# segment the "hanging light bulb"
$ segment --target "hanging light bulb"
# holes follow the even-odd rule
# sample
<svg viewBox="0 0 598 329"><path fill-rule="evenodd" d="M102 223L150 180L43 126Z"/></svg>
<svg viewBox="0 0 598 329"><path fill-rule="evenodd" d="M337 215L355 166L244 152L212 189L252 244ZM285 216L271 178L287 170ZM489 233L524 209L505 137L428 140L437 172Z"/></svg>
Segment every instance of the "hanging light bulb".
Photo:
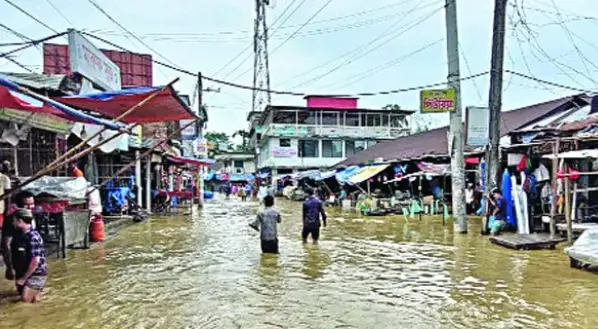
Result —
<svg viewBox="0 0 598 329"><path fill-rule="evenodd" d="M86 139L88 137L87 134L86 128L85 125L82 125L81 134L80 132L81 139Z"/></svg>
<svg viewBox="0 0 598 329"><path fill-rule="evenodd" d="M104 140L103 133L100 133L98 137L98 142L102 142Z"/></svg>

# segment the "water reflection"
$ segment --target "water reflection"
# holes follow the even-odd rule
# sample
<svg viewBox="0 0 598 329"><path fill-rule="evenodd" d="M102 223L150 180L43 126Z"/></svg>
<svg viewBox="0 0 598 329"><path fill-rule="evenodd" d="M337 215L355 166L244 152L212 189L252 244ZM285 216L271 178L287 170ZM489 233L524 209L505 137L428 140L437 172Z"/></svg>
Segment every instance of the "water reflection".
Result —
<svg viewBox="0 0 598 329"><path fill-rule="evenodd" d="M281 255L261 255L258 235L246 225L255 215L258 203L214 199L200 215L160 218L127 228L115 238L88 251L71 252L67 261L50 259L51 272L46 299L40 306L22 305L0 301L0 322L3 327L32 329L53 327L76 328L405 328L413 329L443 328L598 328L598 280L594 273L570 269L562 250L550 251L516 252L495 246L479 235L479 224L472 220L469 235L453 235L452 223L443 226L441 217L416 217L407 221L401 216L363 218L353 213L329 210L330 221L318 246L302 246L300 238L301 224L299 204L285 201L276 202L284 218L279 231ZM0 285L0 293L13 290L6 281Z"/></svg>

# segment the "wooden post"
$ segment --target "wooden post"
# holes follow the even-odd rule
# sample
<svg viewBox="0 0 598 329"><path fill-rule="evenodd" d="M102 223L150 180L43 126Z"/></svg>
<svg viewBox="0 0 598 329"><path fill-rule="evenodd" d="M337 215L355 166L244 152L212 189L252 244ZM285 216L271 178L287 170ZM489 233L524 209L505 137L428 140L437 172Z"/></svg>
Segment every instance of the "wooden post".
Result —
<svg viewBox="0 0 598 329"><path fill-rule="evenodd" d="M560 140L558 138L553 144L552 174L551 176L552 190L551 208L550 215L550 235L552 236L556 235L556 221L557 207L558 187L557 180L558 168L558 164L559 160L558 157L560 144Z"/></svg>
<svg viewBox="0 0 598 329"><path fill-rule="evenodd" d="M571 218L570 199L569 201L570 195L570 189L569 185L570 181L569 176L566 174L564 178L564 193L565 215L567 227L567 241L569 246L571 246L573 242L572 222ZM567 173L568 166L565 163L564 168L565 173Z"/></svg>

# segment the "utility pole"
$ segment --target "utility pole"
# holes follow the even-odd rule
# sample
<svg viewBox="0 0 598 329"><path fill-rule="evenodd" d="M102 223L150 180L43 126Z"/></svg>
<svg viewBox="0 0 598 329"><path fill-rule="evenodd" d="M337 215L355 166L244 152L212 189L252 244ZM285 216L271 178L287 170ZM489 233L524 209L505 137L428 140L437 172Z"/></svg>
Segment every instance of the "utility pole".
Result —
<svg viewBox="0 0 598 329"><path fill-rule="evenodd" d="M508 0L495 0L492 49L490 79L489 104L489 112L490 142L489 151L487 154L487 175L486 194L499 185L500 177L499 167L500 165L500 148L499 150L502 95L504 54L505 38L506 8Z"/></svg>
<svg viewBox="0 0 598 329"><path fill-rule="evenodd" d="M451 151L451 171L452 193L452 207L454 223L454 231L458 233L467 233L467 223L465 195L464 130L463 126L461 98L460 77L458 32L456 0L446 0L445 17L446 15L448 71L448 84L455 92L455 111L450 113L449 147Z"/></svg>
<svg viewBox="0 0 598 329"><path fill-rule="evenodd" d="M266 105L270 105L271 101L269 63L268 54L268 30L266 20L266 6L270 4L270 0L255 0L256 4L255 11L256 9L254 24L254 69L253 82L252 111L262 111L265 104Z"/></svg>

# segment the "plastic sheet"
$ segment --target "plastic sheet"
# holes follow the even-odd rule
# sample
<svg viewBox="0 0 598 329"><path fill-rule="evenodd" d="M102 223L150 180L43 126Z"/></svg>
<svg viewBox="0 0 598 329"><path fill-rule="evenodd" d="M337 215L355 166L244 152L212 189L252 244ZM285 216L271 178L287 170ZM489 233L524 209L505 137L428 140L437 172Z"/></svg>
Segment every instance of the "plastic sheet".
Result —
<svg viewBox="0 0 598 329"><path fill-rule="evenodd" d="M570 247L565 249L565 252L571 257L583 263L592 265L593 266L598 266L598 228L593 229L589 229L583 232L573 245Z"/></svg>
<svg viewBox="0 0 598 329"><path fill-rule="evenodd" d="M28 191L37 196L41 194L47 194L57 198L68 199L85 199L87 190L89 184L85 178L81 177L76 178L74 177L64 177L42 176L42 177L26 185L23 189ZM28 179L28 177L22 177L23 181Z"/></svg>

